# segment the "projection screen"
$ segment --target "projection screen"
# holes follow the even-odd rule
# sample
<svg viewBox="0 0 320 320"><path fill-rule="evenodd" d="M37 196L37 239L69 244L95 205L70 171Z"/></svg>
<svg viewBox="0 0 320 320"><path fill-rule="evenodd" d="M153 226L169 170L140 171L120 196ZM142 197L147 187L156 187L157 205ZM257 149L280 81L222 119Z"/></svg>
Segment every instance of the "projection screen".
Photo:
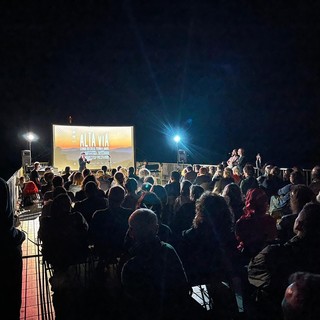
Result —
<svg viewBox="0 0 320 320"><path fill-rule="evenodd" d="M110 169L115 168L119 165L125 167L134 166L135 161L134 146L134 126L82 126L60 125L53 125L53 166L60 171L64 170L67 165L73 170L78 170L80 154L84 152L86 157L90 162L86 167L92 170L100 169L104 164Z"/></svg>

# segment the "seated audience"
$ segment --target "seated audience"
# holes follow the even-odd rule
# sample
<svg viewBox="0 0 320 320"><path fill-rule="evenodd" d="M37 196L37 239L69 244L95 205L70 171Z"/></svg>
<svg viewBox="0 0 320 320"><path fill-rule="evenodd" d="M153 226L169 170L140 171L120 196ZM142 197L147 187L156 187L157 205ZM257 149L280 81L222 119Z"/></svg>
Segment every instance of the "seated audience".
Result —
<svg viewBox="0 0 320 320"><path fill-rule="evenodd" d="M259 187L258 182L254 175L255 175L254 167L250 164L246 164L243 169L243 175L244 177L240 184L240 188L243 196L245 198L247 193L249 189L254 189Z"/></svg>

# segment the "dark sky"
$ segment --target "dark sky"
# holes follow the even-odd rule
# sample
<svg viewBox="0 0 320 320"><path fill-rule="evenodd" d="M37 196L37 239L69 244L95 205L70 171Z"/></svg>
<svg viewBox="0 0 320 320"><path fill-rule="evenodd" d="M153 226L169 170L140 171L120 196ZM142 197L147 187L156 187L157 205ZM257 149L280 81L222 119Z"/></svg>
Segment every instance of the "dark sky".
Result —
<svg viewBox="0 0 320 320"><path fill-rule="evenodd" d="M55 1L23 2L18 5L13 2L1 3L0 10L2 28L0 89L1 95L1 142L2 147L1 176L7 176L4 168L17 169L21 164L21 150L28 147L21 134L31 130L39 135L41 139L32 145L33 160L52 161L52 124L67 124L71 114L74 125L131 125L135 126L136 160L176 162L175 145L170 142L168 128L173 132L180 127L185 133L185 144L190 162L217 163L226 159L233 148L244 147L252 160L258 151L263 155L265 161L272 161L280 166L311 166L320 161L319 128L320 5L318 1L202 1L198 0L190 1L66 1L62 5Z"/></svg>

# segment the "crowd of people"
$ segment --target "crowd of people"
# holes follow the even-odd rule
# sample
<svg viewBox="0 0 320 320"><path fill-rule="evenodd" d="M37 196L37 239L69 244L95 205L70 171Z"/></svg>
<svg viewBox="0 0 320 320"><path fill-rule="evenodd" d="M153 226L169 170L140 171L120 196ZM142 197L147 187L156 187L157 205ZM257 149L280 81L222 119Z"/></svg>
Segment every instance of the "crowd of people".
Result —
<svg viewBox="0 0 320 320"><path fill-rule="evenodd" d="M276 165L269 163L262 164L261 155L257 155L255 164L248 163L243 147L232 151L230 158L216 166L187 165L182 171L172 170L169 181L161 185L147 168L141 169L118 167L109 172L105 166L95 172L83 166L81 171L72 171L67 166L64 173L56 175L49 168L41 178L38 173L39 164L35 163L28 182L21 182L21 196L32 202L29 184L34 184L34 191L43 204L38 235L41 242L43 257L51 266L54 272L51 281L54 296L53 300L57 319L85 319L91 316L95 319L105 318L106 314L122 319L208 319L214 316L218 319L319 319L318 304L319 297L314 296L320 289L320 257L318 250L320 235L320 166L315 166L311 172L311 182L307 184L302 170L295 166L282 175ZM94 279L88 295L73 294L77 289L70 281L72 266L87 263L94 260ZM205 284L214 306L208 312L192 298L192 288Z"/></svg>

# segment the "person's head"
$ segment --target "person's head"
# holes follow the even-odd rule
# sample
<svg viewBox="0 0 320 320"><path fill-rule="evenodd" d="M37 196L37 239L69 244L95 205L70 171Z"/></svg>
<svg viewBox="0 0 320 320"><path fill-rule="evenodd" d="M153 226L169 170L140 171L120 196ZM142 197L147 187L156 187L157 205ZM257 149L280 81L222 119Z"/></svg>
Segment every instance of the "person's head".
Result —
<svg viewBox="0 0 320 320"><path fill-rule="evenodd" d="M222 196L226 199L227 203L232 206L234 204L239 204L243 203L242 199L242 195L240 187L235 183L231 183L227 185L226 185L223 190L222 192Z"/></svg>
<svg viewBox="0 0 320 320"><path fill-rule="evenodd" d="M207 167L202 166L199 170L199 175L207 175L208 174L208 170Z"/></svg>
<svg viewBox="0 0 320 320"><path fill-rule="evenodd" d="M320 203L314 203L310 202L305 205L298 215L295 221L294 226L294 232L301 238L305 238L317 240L320 236Z"/></svg>
<svg viewBox="0 0 320 320"><path fill-rule="evenodd" d="M111 173L112 177L114 177L114 174L118 171L114 168L112 168Z"/></svg>
<svg viewBox="0 0 320 320"><path fill-rule="evenodd" d="M144 242L155 238L157 234L159 226L158 223L158 219L156 215L151 209L142 208L134 211L130 216L128 220L129 228L129 236L136 241L140 242Z"/></svg>
<svg viewBox="0 0 320 320"><path fill-rule="evenodd" d="M319 319L320 309L320 274L316 274L307 272L294 272L289 278L289 284L285 292L281 305L283 313L284 320L315 320Z"/></svg>
<svg viewBox="0 0 320 320"><path fill-rule="evenodd" d="M318 165L314 167L313 166L311 173L311 180L314 181L320 181L320 166Z"/></svg>
<svg viewBox="0 0 320 320"><path fill-rule="evenodd" d="M101 168L101 169L104 173L105 175L107 173L107 169L108 169L106 165L103 165Z"/></svg>
<svg viewBox="0 0 320 320"><path fill-rule="evenodd" d="M71 200L69 196L65 193L63 193L58 195L53 199L51 209L51 217L57 218L62 216L71 211Z"/></svg>
<svg viewBox="0 0 320 320"><path fill-rule="evenodd" d="M57 175L53 177L52 182L54 188L58 186L63 186L64 182L63 178L60 176Z"/></svg>
<svg viewBox="0 0 320 320"><path fill-rule="evenodd" d="M132 166L131 165L128 169L128 171L129 175L133 175L135 172L135 168Z"/></svg>
<svg viewBox="0 0 320 320"><path fill-rule="evenodd" d="M146 208L152 210L157 216L159 221L160 219L161 221L162 211L162 205L161 201L157 195L155 193L151 192L146 192L142 194L138 200L136 207L137 209L142 208Z"/></svg>
<svg viewBox="0 0 320 320"><path fill-rule="evenodd" d="M83 180L83 176L81 172L77 171L74 175L73 180L73 184L76 185L81 185Z"/></svg>
<svg viewBox="0 0 320 320"><path fill-rule="evenodd" d="M297 170L298 171L292 171L290 175L290 183L294 185L299 184L304 184L304 177L302 172Z"/></svg>
<svg viewBox="0 0 320 320"><path fill-rule="evenodd" d="M96 178L95 175L91 174L87 176L83 179L81 187L81 189L85 191L85 187L86 185L89 181L93 181L98 187L99 189L99 182Z"/></svg>
<svg viewBox="0 0 320 320"><path fill-rule="evenodd" d="M139 171L139 178L143 180L144 178L145 177L151 175L150 169L149 171L147 168L141 168Z"/></svg>
<svg viewBox="0 0 320 320"><path fill-rule="evenodd" d="M237 156L237 149L233 149L231 155L232 156Z"/></svg>
<svg viewBox="0 0 320 320"><path fill-rule="evenodd" d="M277 166L273 166L270 171L270 175L271 175L275 177L279 177L281 172L280 168Z"/></svg>
<svg viewBox="0 0 320 320"><path fill-rule="evenodd" d="M232 178L232 169L228 167L225 167L223 173L223 177L226 178Z"/></svg>
<svg viewBox="0 0 320 320"><path fill-rule="evenodd" d="M36 170L40 169L40 162L36 161L35 163L34 161L34 169Z"/></svg>
<svg viewBox="0 0 320 320"><path fill-rule="evenodd" d="M190 200L194 202L196 202L201 196L204 192L205 191L203 187L199 185L191 185L190 190Z"/></svg>
<svg viewBox="0 0 320 320"><path fill-rule="evenodd" d="M97 184L93 181L88 181L85 185L84 190L87 197L90 198L95 197L97 194L98 188Z"/></svg>
<svg viewBox="0 0 320 320"><path fill-rule="evenodd" d="M192 184L189 180L185 180L181 183L180 194L183 196L189 196L190 194L190 188Z"/></svg>
<svg viewBox="0 0 320 320"><path fill-rule="evenodd" d="M66 173L64 174L69 174L71 170L70 166L66 166L64 172Z"/></svg>
<svg viewBox="0 0 320 320"><path fill-rule="evenodd" d="M211 229L216 233L223 237L227 236L231 232L232 222L232 217L229 209L227 204L225 200L222 196L207 191L204 192L196 203L196 215L193 221L194 228L197 228L201 226L206 226Z"/></svg>
<svg viewBox="0 0 320 320"><path fill-rule="evenodd" d="M84 178L88 176L89 175L91 175L91 170L87 168L85 168L82 172L82 174Z"/></svg>
<svg viewBox="0 0 320 320"><path fill-rule="evenodd" d="M136 192L138 188L138 184L136 180L137 179L132 178L128 178L125 184L125 187L129 194L130 193L134 193Z"/></svg>
<svg viewBox="0 0 320 320"><path fill-rule="evenodd" d="M148 182L144 182L141 186L142 193L143 192L147 192L151 191L152 185L152 184Z"/></svg>
<svg viewBox="0 0 320 320"><path fill-rule="evenodd" d="M147 182L153 185L155 184L155 180L153 176L149 175L150 176L146 176L143 181L145 184Z"/></svg>
<svg viewBox="0 0 320 320"><path fill-rule="evenodd" d="M271 173L271 171L273 167L271 164L267 164L269 165L266 165L264 171L265 175L270 175Z"/></svg>
<svg viewBox="0 0 320 320"><path fill-rule="evenodd" d="M166 206L168 203L168 195L166 189L161 185L153 185L150 191L155 193L160 199L161 201L163 206Z"/></svg>
<svg viewBox="0 0 320 320"><path fill-rule="evenodd" d="M124 185L125 178L124 174L120 171L117 171L114 175L114 182L120 185Z"/></svg>
<svg viewBox="0 0 320 320"><path fill-rule="evenodd" d="M112 186L108 191L108 195L109 205L111 207L120 207L120 206L124 199L125 195L125 190L122 186L118 185L114 185L116 186Z"/></svg>
<svg viewBox="0 0 320 320"><path fill-rule="evenodd" d="M50 171L51 172L45 172L44 175L44 179L47 184L52 184L52 181L54 177L54 173Z"/></svg>
<svg viewBox="0 0 320 320"><path fill-rule="evenodd" d="M125 180L128 176L128 171L125 167L121 167L119 171L122 172L122 175L123 173Z"/></svg>
<svg viewBox="0 0 320 320"><path fill-rule="evenodd" d="M179 171L173 170L172 172L171 170L170 178L171 182L179 182L181 176L180 175Z"/></svg>
<svg viewBox="0 0 320 320"><path fill-rule="evenodd" d="M97 170L95 174L97 178L98 179L104 176L104 172L101 168L100 170Z"/></svg>
<svg viewBox="0 0 320 320"><path fill-rule="evenodd" d="M314 202L316 201L316 197L314 193L310 188L303 184L297 184L299 185L294 185L291 191L290 198L290 206L292 213L297 214L301 211L305 204L309 202Z"/></svg>
<svg viewBox="0 0 320 320"><path fill-rule="evenodd" d="M190 165L189 165L185 168L186 170L186 172L190 172L193 171L193 167Z"/></svg>
<svg viewBox="0 0 320 320"><path fill-rule="evenodd" d="M243 156L244 154L244 149L243 148L239 148L237 151L237 153L239 156Z"/></svg>
<svg viewBox="0 0 320 320"><path fill-rule="evenodd" d="M80 154L83 159L85 158L85 152L83 152Z"/></svg>
<svg viewBox="0 0 320 320"><path fill-rule="evenodd" d="M253 177L255 173L253 165L249 164L246 164L243 169L244 175L246 177Z"/></svg>
<svg viewBox="0 0 320 320"><path fill-rule="evenodd" d="M244 210L246 215L261 215L266 214L269 208L269 199L266 193L263 189L259 188L248 189L245 200L245 206Z"/></svg>
<svg viewBox="0 0 320 320"><path fill-rule="evenodd" d="M194 170L197 174L199 172L201 165L199 164L195 164L194 166Z"/></svg>
<svg viewBox="0 0 320 320"><path fill-rule="evenodd" d="M241 176L241 174L240 170L238 166L233 166L232 169L232 174L237 176Z"/></svg>

